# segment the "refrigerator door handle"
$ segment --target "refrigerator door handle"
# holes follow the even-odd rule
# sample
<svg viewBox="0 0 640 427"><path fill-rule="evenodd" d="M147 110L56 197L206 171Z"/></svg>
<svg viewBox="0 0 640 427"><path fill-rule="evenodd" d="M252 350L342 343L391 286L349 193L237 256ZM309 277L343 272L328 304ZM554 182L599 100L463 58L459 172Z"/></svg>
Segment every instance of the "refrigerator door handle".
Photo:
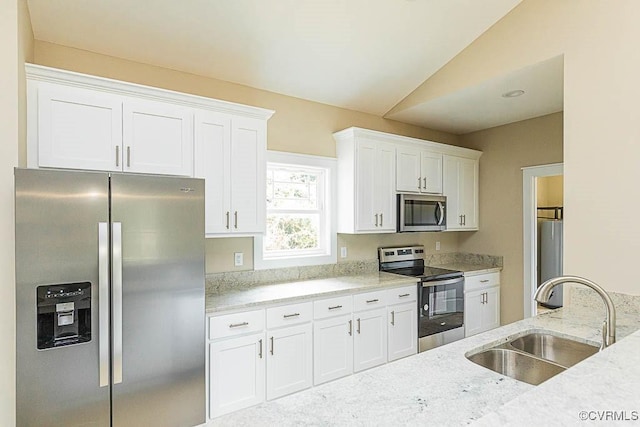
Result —
<svg viewBox="0 0 640 427"><path fill-rule="evenodd" d="M98 244L99 266L98 299L99 297L99 316L98 320L99 324L99 386L104 387L109 385L109 294L108 282L109 278L109 254L108 225L107 221L98 223Z"/></svg>
<svg viewBox="0 0 640 427"><path fill-rule="evenodd" d="M113 327L112 333L113 339L113 384L117 384L122 383L122 362L123 358L122 347L122 225L119 221L112 223L112 261L113 265L112 278L112 305Z"/></svg>

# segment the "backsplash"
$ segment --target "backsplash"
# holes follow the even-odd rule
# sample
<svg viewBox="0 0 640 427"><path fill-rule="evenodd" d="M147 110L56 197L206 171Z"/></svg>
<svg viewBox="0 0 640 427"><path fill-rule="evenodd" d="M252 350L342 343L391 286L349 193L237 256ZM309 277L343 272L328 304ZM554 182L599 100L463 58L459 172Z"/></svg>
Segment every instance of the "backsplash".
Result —
<svg viewBox="0 0 640 427"><path fill-rule="evenodd" d="M313 266L305 266L275 269L212 273L206 275L206 293L215 293L233 288L246 288L258 285L325 278L371 273L378 271L378 259L342 262L342 263ZM462 253L451 253L441 254L425 254L425 264L432 265L458 263L482 265L489 267L502 267L502 257L485 255Z"/></svg>

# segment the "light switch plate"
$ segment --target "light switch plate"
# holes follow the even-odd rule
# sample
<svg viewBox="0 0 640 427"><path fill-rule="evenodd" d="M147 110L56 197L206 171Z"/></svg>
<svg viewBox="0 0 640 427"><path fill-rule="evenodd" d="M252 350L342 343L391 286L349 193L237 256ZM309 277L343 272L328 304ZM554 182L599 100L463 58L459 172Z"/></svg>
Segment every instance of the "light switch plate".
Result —
<svg viewBox="0 0 640 427"><path fill-rule="evenodd" d="M340 250L340 254L341 258L346 258L347 256L347 247L341 247Z"/></svg>
<svg viewBox="0 0 640 427"><path fill-rule="evenodd" d="M241 252L238 252L234 253L234 264L236 267L241 266L243 266L243 253Z"/></svg>
<svg viewBox="0 0 640 427"><path fill-rule="evenodd" d="M435 247L436 251L439 251L441 247L440 246L440 242L438 241L436 241L436 243Z"/></svg>

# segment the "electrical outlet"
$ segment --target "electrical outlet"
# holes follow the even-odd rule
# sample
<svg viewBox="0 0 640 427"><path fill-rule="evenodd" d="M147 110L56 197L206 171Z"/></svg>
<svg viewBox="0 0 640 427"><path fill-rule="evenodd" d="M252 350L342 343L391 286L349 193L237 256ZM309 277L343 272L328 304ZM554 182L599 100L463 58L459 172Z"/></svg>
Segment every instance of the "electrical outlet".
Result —
<svg viewBox="0 0 640 427"><path fill-rule="evenodd" d="M440 242L438 241L436 241L436 243L435 247L436 251L439 251L441 247Z"/></svg>
<svg viewBox="0 0 640 427"><path fill-rule="evenodd" d="M340 254L341 258L346 258L347 256L347 247L341 247L340 250Z"/></svg>
<svg viewBox="0 0 640 427"><path fill-rule="evenodd" d="M234 264L236 267L244 265L243 264L243 253L241 252L238 252L234 253Z"/></svg>

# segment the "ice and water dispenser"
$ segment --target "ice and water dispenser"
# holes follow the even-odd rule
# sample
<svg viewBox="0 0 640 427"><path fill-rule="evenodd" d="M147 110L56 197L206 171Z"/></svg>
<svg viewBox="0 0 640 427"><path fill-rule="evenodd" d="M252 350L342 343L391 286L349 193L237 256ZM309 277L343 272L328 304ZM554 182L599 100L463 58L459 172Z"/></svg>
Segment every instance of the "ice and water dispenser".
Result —
<svg viewBox="0 0 640 427"><path fill-rule="evenodd" d="M82 282L78 283L71 283L37 286L37 348L40 350L87 342L91 340L91 282Z"/></svg>

